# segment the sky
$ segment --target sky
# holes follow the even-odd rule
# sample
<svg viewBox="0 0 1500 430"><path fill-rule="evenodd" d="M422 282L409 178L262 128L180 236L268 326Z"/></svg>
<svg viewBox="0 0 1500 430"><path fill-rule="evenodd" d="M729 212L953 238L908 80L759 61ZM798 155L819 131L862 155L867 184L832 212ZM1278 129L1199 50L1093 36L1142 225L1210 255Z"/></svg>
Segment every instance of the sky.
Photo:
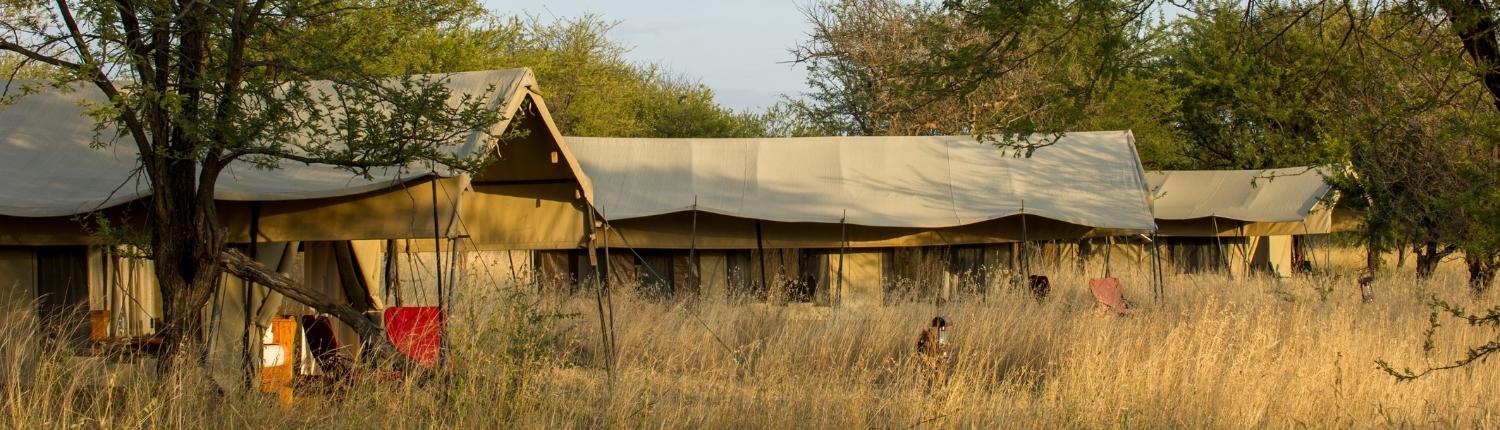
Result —
<svg viewBox="0 0 1500 430"><path fill-rule="evenodd" d="M807 37L809 27L801 10L810 0L485 0L484 4L497 14L511 16L534 16L546 20L594 14L605 20L618 22L610 34L612 40L631 48L626 57L634 61L657 63L682 76L698 80L713 90L720 104L738 110L759 110L774 104L783 93L793 95L806 91L804 68L788 63L792 56L788 51Z"/></svg>

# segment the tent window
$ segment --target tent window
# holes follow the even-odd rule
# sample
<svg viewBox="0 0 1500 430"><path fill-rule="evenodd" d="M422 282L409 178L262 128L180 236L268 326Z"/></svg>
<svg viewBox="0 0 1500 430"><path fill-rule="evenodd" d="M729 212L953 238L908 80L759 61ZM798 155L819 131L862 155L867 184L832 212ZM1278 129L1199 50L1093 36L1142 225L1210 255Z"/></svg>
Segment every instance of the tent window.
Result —
<svg viewBox="0 0 1500 430"><path fill-rule="evenodd" d="M766 296L765 291L756 281L756 266L750 250L732 250L726 251L725 258L727 285L731 295L737 297L752 297L763 300Z"/></svg>
<svg viewBox="0 0 1500 430"><path fill-rule="evenodd" d="M89 309L88 260L87 247L82 246L39 247L36 253L36 282L40 315L57 327L71 327L70 332L65 335L78 345L86 345L88 340L87 323L87 313Z"/></svg>
<svg viewBox="0 0 1500 430"><path fill-rule="evenodd" d="M889 255L889 260L885 266L885 294L887 301L920 299L929 298L941 293L945 279L948 274L951 251L949 247L934 246L930 247L895 248Z"/></svg>
<svg viewBox="0 0 1500 430"><path fill-rule="evenodd" d="M787 285L787 300L791 302L812 302L819 292L827 293L831 278L837 274L831 274L830 270L836 270L836 267L829 267L829 256L836 258L838 250L802 250L798 254L798 265L799 271L797 279Z"/></svg>
<svg viewBox="0 0 1500 430"><path fill-rule="evenodd" d="M985 247L981 245L952 246L948 267L955 281L958 292L965 294L983 294L987 292L988 286L987 279Z"/></svg>
<svg viewBox="0 0 1500 430"><path fill-rule="evenodd" d="M640 257L639 283L641 293L647 297L660 298L671 297L675 291L673 283L674 278L673 271L673 252L669 250L638 250Z"/></svg>
<svg viewBox="0 0 1500 430"><path fill-rule="evenodd" d="M1167 240L1167 249L1170 255L1172 264L1184 273L1221 273L1228 272L1228 256L1221 244L1225 247L1233 246L1231 238L1222 238L1217 240L1213 238L1180 237Z"/></svg>

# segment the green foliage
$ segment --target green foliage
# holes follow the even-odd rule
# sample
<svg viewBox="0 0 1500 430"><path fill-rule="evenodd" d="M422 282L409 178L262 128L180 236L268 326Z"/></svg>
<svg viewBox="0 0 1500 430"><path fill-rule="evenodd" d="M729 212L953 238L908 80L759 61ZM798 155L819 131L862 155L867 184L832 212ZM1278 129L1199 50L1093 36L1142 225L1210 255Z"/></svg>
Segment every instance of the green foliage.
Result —
<svg viewBox="0 0 1500 430"><path fill-rule="evenodd" d="M758 115L734 112L716 104L709 88L666 72L652 64L636 64L624 58L627 48L606 37L613 24L592 15L554 21L501 17L468 8L452 7L453 15L430 16L418 22L436 22L410 34L373 30L370 34L340 35L352 40L343 44L350 49L371 45L391 47L367 60L377 72L387 75L403 75L419 69L445 72L520 67L529 67L536 73L553 118L564 134L590 136L648 137L744 137L764 134ZM365 22L390 23L397 29L405 18L388 9L375 9L353 17L337 30L370 26Z"/></svg>
<svg viewBox="0 0 1500 430"><path fill-rule="evenodd" d="M1429 316L1428 328L1424 330L1422 347L1424 354L1431 354L1437 347L1435 337L1442 326L1441 322L1443 316L1461 321L1472 327L1486 327L1500 331L1500 307L1491 308L1481 313L1472 313L1459 306L1434 297L1429 303L1432 310ZM1393 377L1399 382L1410 382L1437 371L1461 368L1477 362L1484 362L1493 354L1500 351L1500 339L1492 339L1487 342L1467 349L1462 357L1453 360L1446 364L1415 370L1408 367L1397 368L1392 364L1384 360L1377 360L1376 365L1382 371Z"/></svg>
<svg viewBox="0 0 1500 430"><path fill-rule="evenodd" d="M623 58L627 48L606 38L607 33L613 25L591 15L580 18L550 23L511 21L521 35L518 42L501 51L494 61L498 64L525 64L536 70L555 121L565 134L584 136L647 137L742 137L763 135L762 127L755 115L730 111L714 102L711 90L699 84L670 74L651 64L635 64Z"/></svg>
<svg viewBox="0 0 1500 430"><path fill-rule="evenodd" d="M1277 3L1262 5L1250 14L1240 2L1210 2L1197 8L1197 13L1172 23L1173 40L1162 54L1162 79L1179 93L1178 107L1170 119L1191 149L1187 153L1197 167L1215 169L1254 169L1327 164L1335 161L1332 149L1320 144L1321 122L1329 118L1323 87L1357 72L1353 64L1340 62L1338 34L1325 31L1338 13L1332 8L1287 6Z"/></svg>

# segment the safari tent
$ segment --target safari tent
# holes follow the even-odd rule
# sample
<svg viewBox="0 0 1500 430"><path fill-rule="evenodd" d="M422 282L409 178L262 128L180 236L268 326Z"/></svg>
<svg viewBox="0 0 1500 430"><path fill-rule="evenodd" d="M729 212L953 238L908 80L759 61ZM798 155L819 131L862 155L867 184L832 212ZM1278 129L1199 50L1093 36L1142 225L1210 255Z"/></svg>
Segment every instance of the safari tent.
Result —
<svg viewBox="0 0 1500 430"><path fill-rule="evenodd" d="M247 254L363 311L376 313L388 306L432 305L436 300L433 285L407 285L404 298L400 282L414 277L399 270L400 262L419 250L434 258L456 259L460 250L475 244L509 247L578 246L584 239L583 215L557 216L561 213L585 211L591 187L551 120L530 69L511 69L428 76L453 89L452 104L466 96L482 97L505 118L493 130L472 132L455 155L495 157L483 172L466 174L423 166L371 170L366 177L329 166L282 162L279 169L267 170L236 162L221 175L216 191L222 225ZM43 311L81 310L89 313L65 315L65 320L90 320L91 338L127 339L150 335L162 309L149 260L132 256L129 247L102 244L90 231L100 216L125 229L139 231L147 220L150 187L137 168L136 147L127 136L109 128L98 130L85 110L106 99L96 88L80 84L66 91L48 90L19 97L13 105L0 107L0 174L10 179L0 189L0 283L12 304L38 300ZM237 366L245 346L256 350L261 344L244 340L248 324L259 334L276 315L311 313L310 309L226 275L220 290L204 311L212 355L220 366ZM340 343L358 346L351 330L339 329ZM110 143L102 149L91 148L95 140Z"/></svg>
<svg viewBox="0 0 1500 430"><path fill-rule="evenodd" d="M1256 272L1282 277L1291 276L1297 264L1309 264L1315 257L1308 239L1316 235L1327 235L1334 230L1331 186L1326 180L1327 170L1315 166L1261 170L1189 171L1152 171L1147 174L1151 189L1158 232L1171 265L1184 272L1221 271L1236 274Z"/></svg>
<svg viewBox="0 0 1500 430"><path fill-rule="evenodd" d="M595 208L607 222L594 260L608 261L604 271L611 281L639 282L656 294L688 289L715 294L777 295L795 301L849 304L880 303L886 295L902 293L903 285L935 286L945 298L960 277L976 278L978 284L996 283L1017 272L1016 262L1025 252L1013 246L1016 242L1153 232L1145 178L1129 131L1067 133L1027 158L968 136L695 139L567 138L587 175L595 181ZM539 253L537 264L543 276L589 278L587 251L559 250ZM921 273L939 259L942 273Z"/></svg>

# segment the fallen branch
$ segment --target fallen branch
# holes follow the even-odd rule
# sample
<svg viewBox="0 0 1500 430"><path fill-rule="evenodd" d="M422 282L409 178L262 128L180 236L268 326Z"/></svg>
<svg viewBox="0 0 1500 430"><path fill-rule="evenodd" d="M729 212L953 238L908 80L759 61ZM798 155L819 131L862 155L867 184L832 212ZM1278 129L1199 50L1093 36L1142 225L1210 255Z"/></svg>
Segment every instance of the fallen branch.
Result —
<svg viewBox="0 0 1500 430"><path fill-rule="evenodd" d="M400 353L390 341L384 329L372 321L363 313L345 304L338 304L318 293L307 289L300 283L251 258L238 250L230 249L222 253L220 263L228 273L266 287L300 303L310 306L320 312L329 314L350 326L369 347L369 352L376 363L389 363L399 370L406 370L416 368L417 364L404 354Z"/></svg>

